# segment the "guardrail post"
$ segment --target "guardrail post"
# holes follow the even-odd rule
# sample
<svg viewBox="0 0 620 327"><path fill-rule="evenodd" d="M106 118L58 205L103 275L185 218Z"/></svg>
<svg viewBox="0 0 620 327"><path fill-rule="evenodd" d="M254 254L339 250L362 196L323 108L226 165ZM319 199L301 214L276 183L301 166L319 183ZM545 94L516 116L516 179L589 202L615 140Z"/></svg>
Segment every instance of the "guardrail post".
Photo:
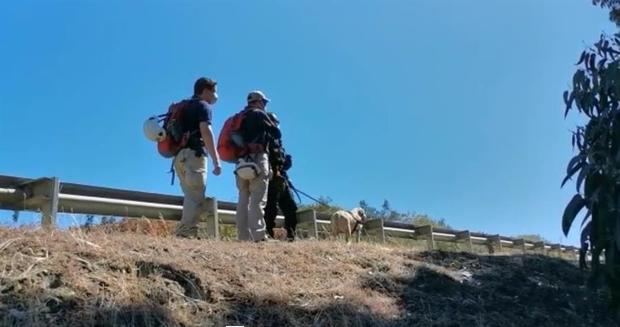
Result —
<svg viewBox="0 0 620 327"><path fill-rule="evenodd" d="M302 234L309 234L313 238L318 240L318 230L316 218L316 210L309 208L305 209L301 209L297 211L298 231L301 229L304 233Z"/></svg>
<svg viewBox="0 0 620 327"><path fill-rule="evenodd" d="M534 246L533 248L535 252L538 252L544 255L545 253L546 255L545 246L545 245L543 241L539 241L541 242L534 242Z"/></svg>
<svg viewBox="0 0 620 327"><path fill-rule="evenodd" d="M471 238L471 234L470 231L466 230L465 231L461 231L456 233L456 239L457 243L460 242L464 242L468 251L473 253L473 246Z"/></svg>
<svg viewBox="0 0 620 327"><path fill-rule="evenodd" d="M42 178L21 184L19 187L25 193L24 207L38 207L41 212L41 226L46 229L54 228L56 224L56 218L58 210L59 194L60 184L58 178L53 177L51 178Z"/></svg>
<svg viewBox="0 0 620 327"><path fill-rule="evenodd" d="M518 239L513 241L513 245L515 248L519 248L522 250L523 254L525 254L527 250L526 249L526 241L523 239Z"/></svg>
<svg viewBox="0 0 620 327"><path fill-rule="evenodd" d="M431 225L428 225L424 226L414 227L415 235L414 237L418 239L425 239L427 243L427 248L430 252L431 251L435 249L435 243L433 231L433 226Z"/></svg>
<svg viewBox="0 0 620 327"><path fill-rule="evenodd" d="M573 260L573 258L569 253L569 249L566 247L562 248L564 249L560 249L560 256L562 259Z"/></svg>
<svg viewBox="0 0 620 327"><path fill-rule="evenodd" d="M501 252L502 250L501 238L499 234L493 236L489 236L487 239L487 244L489 251L490 255L496 252Z"/></svg>
<svg viewBox="0 0 620 327"><path fill-rule="evenodd" d="M215 197L208 197L205 199L206 209L206 217L207 236L211 239L219 240L219 227L218 210L218 206L217 201Z"/></svg>
<svg viewBox="0 0 620 327"><path fill-rule="evenodd" d="M367 236L371 239L378 242L383 243L385 242L385 238L384 223L383 219L371 219L366 221L366 222L362 227L363 231L365 231Z"/></svg>
<svg viewBox="0 0 620 327"><path fill-rule="evenodd" d="M551 256L561 257L561 245L559 244L554 244L550 245L550 250L549 252Z"/></svg>

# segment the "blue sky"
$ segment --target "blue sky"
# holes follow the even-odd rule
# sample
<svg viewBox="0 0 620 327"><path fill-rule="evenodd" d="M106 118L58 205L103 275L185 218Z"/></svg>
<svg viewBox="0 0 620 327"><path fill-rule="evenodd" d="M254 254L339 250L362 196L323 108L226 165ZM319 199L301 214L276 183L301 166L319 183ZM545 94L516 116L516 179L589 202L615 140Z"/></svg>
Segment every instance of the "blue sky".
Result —
<svg viewBox="0 0 620 327"><path fill-rule="evenodd" d="M178 182L170 186L169 161L159 156L154 145L142 135L142 122L150 115L163 113L171 102L191 95L193 81L201 75L218 79L220 99L214 110L214 128L217 136L224 120L242 107L248 90L261 89L273 100L269 108L280 116L287 149L295 157L291 175L297 187L315 196L326 195L345 207L354 207L363 199L378 207L387 198L396 210L423 213L447 220L453 227L507 235L538 233L552 241L576 244L578 232L573 231L567 240L561 238L560 216L575 187L572 183L560 189L567 161L571 158L570 131L578 121L574 114L564 121L562 93L569 86L579 54L604 31L615 31L605 12L587 0L451 1L313 1L309 0L235 1L4 1L0 6L0 132L0 174L30 177L57 176L64 181L181 195ZM226 164L221 176L208 175L207 193L225 201L237 200L231 166Z"/></svg>

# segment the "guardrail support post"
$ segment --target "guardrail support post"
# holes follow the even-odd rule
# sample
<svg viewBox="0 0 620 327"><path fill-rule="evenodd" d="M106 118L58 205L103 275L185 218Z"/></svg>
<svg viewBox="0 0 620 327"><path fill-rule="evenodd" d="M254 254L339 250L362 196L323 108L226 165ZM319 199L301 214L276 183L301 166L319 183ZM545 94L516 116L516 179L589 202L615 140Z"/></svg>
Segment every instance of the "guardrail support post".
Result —
<svg viewBox="0 0 620 327"><path fill-rule="evenodd" d="M546 254L545 247L545 246L544 242L540 241L541 242L535 242L533 247L534 251L540 253L544 255Z"/></svg>
<svg viewBox="0 0 620 327"><path fill-rule="evenodd" d="M217 201L215 197L208 197L205 199L206 209L206 220L207 234L210 239L219 240L219 227L218 210L218 206Z"/></svg>
<svg viewBox="0 0 620 327"><path fill-rule="evenodd" d="M501 239L499 234L493 236L489 236L487 240L487 244L489 251L490 255L496 252L501 252L502 248Z"/></svg>
<svg viewBox="0 0 620 327"><path fill-rule="evenodd" d="M471 234L470 231L466 230L465 231L457 232L456 235L456 239L457 243L460 242L464 242L468 251L473 253L473 246L471 238Z"/></svg>
<svg viewBox="0 0 620 327"><path fill-rule="evenodd" d="M303 236L309 235L314 238L318 240L318 230L316 218L316 211L310 208L308 209L302 209L297 211L297 219L298 223L297 234L302 231Z"/></svg>
<svg viewBox="0 0 620 327"><path fill-rule="evenodd" d="M551 256L560 257L561 257L561 245L559 244L552 244L551 246L550 244L550 249L549 253Z"/></svg>
<svg viewBox="0 0 620 327"><path fill-rule="evenodd" d="M415 234L415 238L421 239L425 239L427 243L427 248L430 252L431 251L435 249L435 242L433 232L433 226L431 225L425 225L427 226L414 227Z"/></svg>
<svg viewBox="0 0 620 327"><path fill-rule="evenodd" d="M384 223L383 219L371 219L366 221L365 225L361 225L363 231L365 231L367 236L371 239L378 242L383 243L385 242L385 238ZM356 237L353 234L352 237Z"/></svg>
<svg viewBox="0 0 620 327"><path fill-rule="evenodd" d="M41 212L41 226L45 229L53 229L56 225L56 220L58 209L60 182L59 184L59 178L54 177L50 178L42 178L21 184L19 187L25 193L24 207L38 207Z"/></svg>
<svg viewBox="0 0 620 327"><path fill-rule="evenodd" d="M526 241L523 239L516 239L518 240L514 240L513 243L514 248L520 248L524 255L526 252Z"/></svg>

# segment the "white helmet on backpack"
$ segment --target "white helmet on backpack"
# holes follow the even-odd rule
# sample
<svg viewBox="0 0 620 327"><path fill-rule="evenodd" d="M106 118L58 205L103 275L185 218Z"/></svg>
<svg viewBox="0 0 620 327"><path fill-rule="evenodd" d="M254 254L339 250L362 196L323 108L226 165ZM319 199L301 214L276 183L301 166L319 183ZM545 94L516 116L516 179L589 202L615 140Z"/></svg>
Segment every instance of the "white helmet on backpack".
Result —
<svg viewBox="0 0 620 327"><path fill-rule="evenodd" d="M158 124L158 120L156 116L154 116L149 118L144 122L143 129L145 136L150 140L156 142L160 142L166 138L166 133L165 129Z"/></svg>

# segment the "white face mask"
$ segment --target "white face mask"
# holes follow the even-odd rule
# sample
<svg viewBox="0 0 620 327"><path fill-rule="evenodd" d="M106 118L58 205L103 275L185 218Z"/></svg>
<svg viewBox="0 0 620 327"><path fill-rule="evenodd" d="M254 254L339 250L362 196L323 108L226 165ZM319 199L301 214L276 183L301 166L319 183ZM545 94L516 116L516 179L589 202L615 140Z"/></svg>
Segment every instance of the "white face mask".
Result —
<svg viewBox="0 0 620 327"><path fill-rule="evenodd" d="M219 98L217 93L214 93L214 99L212 104L213 106L216 102L217 103L218 98Z"/></svg>

